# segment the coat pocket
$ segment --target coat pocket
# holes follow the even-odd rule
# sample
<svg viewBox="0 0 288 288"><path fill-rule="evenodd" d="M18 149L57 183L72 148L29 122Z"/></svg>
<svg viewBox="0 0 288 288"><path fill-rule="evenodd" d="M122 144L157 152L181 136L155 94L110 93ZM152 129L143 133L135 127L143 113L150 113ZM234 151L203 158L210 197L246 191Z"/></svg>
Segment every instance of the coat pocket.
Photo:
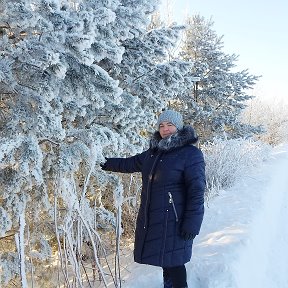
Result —
<svg viewBox="0 0 288 288"><path fill-rule="evenodd" d="M172 193L170 192L168 192L169 198L169 203L172 204L173 210L175 215L176 221L177 223L178 221L178 216L177 212L173 198Z"/></svg>

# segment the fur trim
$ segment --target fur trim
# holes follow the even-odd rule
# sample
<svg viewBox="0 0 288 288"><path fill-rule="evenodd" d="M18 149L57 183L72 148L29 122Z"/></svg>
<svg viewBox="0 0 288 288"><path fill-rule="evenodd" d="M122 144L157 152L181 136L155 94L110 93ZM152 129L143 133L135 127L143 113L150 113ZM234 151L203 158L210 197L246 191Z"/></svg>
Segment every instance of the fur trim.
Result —
<svg viewBox="0 0 288 288"><path fill-rule="evenodd" d="M164 151L168 151L176 148L185 146L186 145L195 144L198 140L198 139L192 126L184 126L183 129L182 129L178 131L174 134L168 137L162 139L160 135L159 131L156 131L151 138L150 143L150 148L154 149L158 149Z"/></svg>

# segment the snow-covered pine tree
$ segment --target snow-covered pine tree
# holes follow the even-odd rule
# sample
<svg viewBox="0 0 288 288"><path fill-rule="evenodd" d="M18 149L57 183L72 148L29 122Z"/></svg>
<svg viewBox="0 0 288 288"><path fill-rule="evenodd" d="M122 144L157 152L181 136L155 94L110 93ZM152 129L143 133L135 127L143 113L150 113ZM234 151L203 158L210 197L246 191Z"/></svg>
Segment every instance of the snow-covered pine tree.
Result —
<svg viewBox="0 0 288 288"><path fill-rule="evenodd" d="M195 84L194 89L183 91L179 98L183 105L183 111L197 129L202 138L210 139L225 132L225 135L232 138L246 136L250 135L259 131L258 127L254 127L245 124L240 121L238 116L246 106L246 101L252 98L248 93L259 77L249 74L248 70L241 71L237 71L236 67L237 55L229 55L223 52L223 37L218 37L216 33L213 29L213 22L197 15L186 18L186 27L180 52L180 58L186 61L192 61L194 65L191 73L195 76L199 77L199 81Z"/></svg>
<svg viewBox="0 0 288 288"><path fill-rule="evenodd" d="M0 4L0 79L1 131L0 150L1 168L0 213L1 285L5 285L14 279L21 281L24 288L31 281L44 282L49 281L49 285L56 286L57 272L53 278L47 269L43 278L39 263L50 263L51 257L58 254L58 268L62 267L60 281L68 283L73 277L76 284L81 286L82 274L81 257L84 243L89 243L92 250L92 261L96 265L105 284L105 279L97 247L101 246L99 227L105 227L109 223L115 226L114 212L121 206L122 196L122 187L118 177L112 176L100 171L97 164L113 151L121 154L134 152L140 147L123 136L127 134L119 125L131 116L137 101L126 101L118 80L113 79L100 63L108 59L114 64L119 64L125 49L121 43L126 40L140 35L147 24L148 16L155 8L156 1L117 1L85 0L81 1L35 0L3 0ZM105 198L108 203L113 202L113 196L104 193L107 184L114 191L114 205L105 206ZM119 113L119 107L123 108L125 102L125 113ZM87 282L90 276L86 274Z"/></svg>
<svg viewBox="0 0 288 288"><path fill-rule="evenodd" d="M110 67L113 77L119 79L119 85L123 90L128 102L135 101L135 112L132 116L134 121L132 122L143 131L153 131L154 127L150 125L156 122L153 120L160 111L168 107L171 100L175 99L175 95L181 94L181 91L187 87L193 87L194 78L190 72L194 63L177 59L172 56L170 51L176 48L179 43L179 38L184 27L177 25L173 25L170 27L157 27L154 29L149 29L139 37L127 40L123 43L125 50L121 63Z"/></svg>

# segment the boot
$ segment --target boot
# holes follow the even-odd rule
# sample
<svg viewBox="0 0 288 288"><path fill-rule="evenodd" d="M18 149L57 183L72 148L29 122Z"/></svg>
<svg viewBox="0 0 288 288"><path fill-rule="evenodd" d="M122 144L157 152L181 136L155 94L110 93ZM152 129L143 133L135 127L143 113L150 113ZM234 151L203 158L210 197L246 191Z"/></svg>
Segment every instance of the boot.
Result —
<svg viewBox="0 0 288 288"><path fill-rule="evenodd" d="M164 277L164 288L173 288L171 279L170 278L166 278L166 280Z"/></svg>
<svg viewBox="0 0 288 288"><path fill-rule="evenodd" d="M169 274L167 270L168 269L163 269L163 276L164 288L173 288L172 281L170 278Z"/></svg>

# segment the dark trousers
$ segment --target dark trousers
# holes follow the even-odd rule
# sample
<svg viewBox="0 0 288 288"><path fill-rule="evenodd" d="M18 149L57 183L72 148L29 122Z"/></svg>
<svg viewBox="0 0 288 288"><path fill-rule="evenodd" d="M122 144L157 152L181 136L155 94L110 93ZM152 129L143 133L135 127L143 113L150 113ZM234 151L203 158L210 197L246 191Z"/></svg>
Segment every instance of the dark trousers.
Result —
<svg viewBox="0 0 288 288"><path fill-rule="evenodd" d="M163 266L163 275L164 283L168 283L167 284L166 287L170 287L169 286L171 282L171 288L184 288L188 287L187 284L187 278L185 265L181 265L181 266L172 267L164 268ZM164 285L165 288L165 284Z"/></svg>

